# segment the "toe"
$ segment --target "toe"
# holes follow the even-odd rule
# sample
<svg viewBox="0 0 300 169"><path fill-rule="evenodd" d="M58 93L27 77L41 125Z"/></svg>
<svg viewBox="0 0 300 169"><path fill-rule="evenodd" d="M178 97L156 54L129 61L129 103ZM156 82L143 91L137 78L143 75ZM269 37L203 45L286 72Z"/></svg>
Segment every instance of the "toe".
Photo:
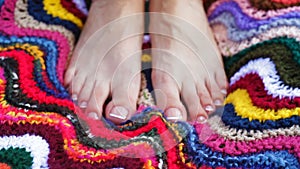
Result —
<svg viewBox="0 0 300 169"><path fill-rule="evenodd" d="M97 83L94 87L89 98L86 110L85 111L86 115L92 118L97 119L101 117L102 117L103 107L103 106L105 102L108 97L109 93L109 84L105 83L99 84L101 83Z"/></svg>
<svg viewBox="0 0 300 169"><path fill-rule="evenodd" d="M89 78L87 78L79 94L78 99L78 104L80 108L87 108L87 105L93 90L94 90L95 79Z"/></svg>
<svg viewBox="0 0 300 169"><path fill-rule="evenodd" d="M174 79L170 77L167 73L157 70L153 70L152 73L152 79L153 85L155 92L156 103L158 107L164 111L167 119L172 121L185 120L187 119L187 115L186 110L180 99L179 90L179 86Z"/></svg>
<svg viewBox="0 0 300 169"><path fill-rule="evenodd" d="M78 95L79 97L80 91L81 91L86 79L86 76L85 76L81 74L77 74L71 82L69 88L69 90L72 95L72 97L73 101L77 101L78 99Z"/></svg>
<svg viewBox="0 0 300 169"><path fill-rule="evenodd" d="M198 97L196 88L194 85L194 83L189 83L187 82L183 84L181 95L188 110L189 118L190 121L195 122L197 121L199 122L201 123L207 119L207 113L203 108L200 101L199 97ZM200 121L197 120L202 120Z"/></svg>
<svg viewBox="0 0 300 169"><path fill-rule="evenodd" d="M112 99L110 103L108 105L106 109L106 118L117 124L121 123L131 118L132 116L136 111L136 107L138 95L140 87L140 78L141 80L140 74L134 75L133 75L131 71L130 73L126 73L124 70L123 74L117 73L116 77L112 79L112 89L111 87L112 95ZM125 74L131 74L128 76L122 76Z"/></svg>
<svg viewBox="0 0 300 169"><path fill-rule="evenodd" d="M71 83L73 78L74 78L75 73L75 69L73 67L69 66L65 73L64 78L64 85L68 87Z"/></svg>
<svg viewBox="0 0 300 169"><path fill-rule="evenodd" d="M207 81L206 86L210 93L212 99L215 106L222 106L223 104L224 98L224 94L222 94L221 90L217 84L215 80L210 80L210 82L208 82Z"/></svg>
<svg viewBox="0 0 300 169"><path fill-rule="evenodd" d="M209 91L205 85L206 84L198 84L196 89L197 91L198 96L203 109L209 114L213 112L214 110L215 112L215 106L213 102L212 98L209 92Z"/></svg>
<svg viewBox="0 0 300 169"><path fill-rule="evenodd" d="M228 84L228 81L224 71L218 71L216 74L216 82L221 90L221 92L225 97L227 93Z"/></svg>

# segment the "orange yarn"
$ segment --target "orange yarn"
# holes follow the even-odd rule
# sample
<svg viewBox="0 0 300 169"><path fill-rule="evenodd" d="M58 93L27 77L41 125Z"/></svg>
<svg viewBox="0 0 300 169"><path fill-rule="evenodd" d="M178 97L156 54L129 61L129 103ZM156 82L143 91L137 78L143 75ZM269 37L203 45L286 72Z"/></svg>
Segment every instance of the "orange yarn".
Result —
<svg viewBox="0 0 300 169"><path fill-rule="evenodd" d="M0 163L0 168L3 169L10 169L12 168L8 165L4 163Z"/></svg>

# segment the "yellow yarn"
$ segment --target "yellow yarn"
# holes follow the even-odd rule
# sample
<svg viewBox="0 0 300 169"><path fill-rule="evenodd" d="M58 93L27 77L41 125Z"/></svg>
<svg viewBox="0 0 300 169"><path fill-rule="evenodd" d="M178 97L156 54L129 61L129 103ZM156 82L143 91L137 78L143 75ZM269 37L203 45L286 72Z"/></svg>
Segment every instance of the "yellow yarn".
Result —
<svg viewBox="0 0 300 169"><path fill-rule="evenodd" d="M230 94L228 96L225 101L226 104L230 103L234 105L235 111L237 114L243 118L247 118L251 121L252 120L258 120L261 122L268 120L276 120L280 119L289 118L294 115L300 116L300 107L294 108L295 109L290 109L284 108L277 111L270 109L265 110L261 108L254 106L248 93L247 90L243 89L237 89L237 90Z"/></svg>
<svg viewBox="0 0 300 169"><path fill-rule="evenodd" d="M149 54L143 54L141 58L142 62L151 62L152 58Z"/></svg>
<svg viewBox="0 0 300 169"><path fill-rule="evenodd" d="M59 0L45 0L43 1L44 5L44 8L47 12L47 14L51 14L52 16L61 18L61 19L70 21L77 25L80 28L84 27L83 26L83 24L81 20L77 17L64 8L61 4L61 1Z"/></svg>

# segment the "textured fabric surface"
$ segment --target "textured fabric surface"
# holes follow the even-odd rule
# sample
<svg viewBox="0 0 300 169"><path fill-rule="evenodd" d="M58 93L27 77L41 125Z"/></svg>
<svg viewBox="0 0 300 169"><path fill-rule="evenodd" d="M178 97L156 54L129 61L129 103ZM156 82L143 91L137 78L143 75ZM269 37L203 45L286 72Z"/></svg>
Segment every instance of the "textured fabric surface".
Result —
<svg viewBox="0 0 300 169"><path fill-rule="evenodd" d="M0 0L0 169L43 168L59 169L64 168L76 169L89 168L116 168L141 169L168 168L172 169L193 168L209 169L214 168L284 168L295 169L300 168L300 70L300 18L300 0L204 0L209 21L224 59L225 66L230 85L226 99L224 111L212 115L207 124L189 124L184 122L170 123L164 117L163 113L154 106L152 97L148 90L152 87L145 80L149 75L149 69L142 79L142 86L138 103L138 115L123 125L117 126L104 119L96 121L85 116L77 106L73 103L67 90L63 85L63 76L66 65L82 29L88 13L84 0ZM150 54L143 54L142 59L147 65L151 59ZM151 46L148 36L145 35L143 49Z"/></svg>

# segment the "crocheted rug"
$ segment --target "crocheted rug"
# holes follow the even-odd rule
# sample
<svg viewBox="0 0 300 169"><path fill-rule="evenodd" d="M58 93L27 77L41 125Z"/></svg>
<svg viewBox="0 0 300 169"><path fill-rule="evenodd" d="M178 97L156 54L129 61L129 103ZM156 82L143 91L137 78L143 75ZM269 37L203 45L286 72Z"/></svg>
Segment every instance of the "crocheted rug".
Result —
<svg viewBox="0 0 300 169"><path fill-rule="evenodd" d="M0 169L47 168L59 169L64 168L78 169L87 168L118 168L139 169L168 168L172 169L193 168L290 168L299 168L300 152L300 88L300 28L300 13L299 0L205 0L208 17L224 59L226 70L230 85L223 112L212 116L206 124L189 124L184 122L170 123L164 118L163 113L154 107L144 79L139 100L139 114L131 121L121 126L116 126L105 120L97 121L85 117L71 100L69 94L62 84L64 69L85 21L88 12L82 0L0 0L0 158ZM143 60L148 61L150 56L145 54ZM150 46L147 41L144 47Z"/></svg>

